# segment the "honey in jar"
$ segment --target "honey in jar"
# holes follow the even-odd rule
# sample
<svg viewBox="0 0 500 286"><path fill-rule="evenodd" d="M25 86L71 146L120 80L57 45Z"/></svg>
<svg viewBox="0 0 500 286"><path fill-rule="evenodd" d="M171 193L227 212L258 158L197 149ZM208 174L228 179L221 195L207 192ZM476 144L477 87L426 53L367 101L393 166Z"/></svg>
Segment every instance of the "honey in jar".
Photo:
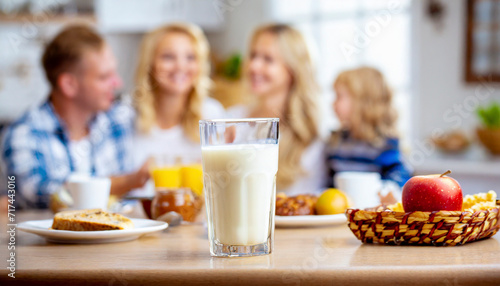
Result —
<svg viewBox="0 0 500 286"><path fill-rule="evenodd" d="M184 221L193 222L195 219L201 208L201 202L193 193L190 189L186 188L169 189L163 188L156 188L155 196L152 202L151 210L153 220L164 214L173 211L178 213L182 216Z"/></svg>

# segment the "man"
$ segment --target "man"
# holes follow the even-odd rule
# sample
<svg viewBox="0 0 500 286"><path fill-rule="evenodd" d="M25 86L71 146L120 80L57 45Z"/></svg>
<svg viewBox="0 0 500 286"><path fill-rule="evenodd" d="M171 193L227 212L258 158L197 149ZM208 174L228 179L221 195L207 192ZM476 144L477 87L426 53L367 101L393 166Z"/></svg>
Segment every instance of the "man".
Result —
<svg viewBox="0 0 500 286"><path fill-rule="evenodd" d="M71 173L85 173L94 176L111 176L111 194L121 195L134 188L140 187L148 180L149 174L145 163L136 173L129 169L133 166L128 156L129 141L133 128L133 111L125 106L113 106L115 90L120 87L121 81L116 71L116 63L113 53L102 37L87 26L70 26L59 33L47 46L42 58L42 64L51 87L51 91L47 102L36 108L29 111L20 119L9 127L4 134L0 148L6 174L2 176L15 176L17 188L15 197L17 204L23 207L38 208L47 208L50 194L59 190Z"/></svg>

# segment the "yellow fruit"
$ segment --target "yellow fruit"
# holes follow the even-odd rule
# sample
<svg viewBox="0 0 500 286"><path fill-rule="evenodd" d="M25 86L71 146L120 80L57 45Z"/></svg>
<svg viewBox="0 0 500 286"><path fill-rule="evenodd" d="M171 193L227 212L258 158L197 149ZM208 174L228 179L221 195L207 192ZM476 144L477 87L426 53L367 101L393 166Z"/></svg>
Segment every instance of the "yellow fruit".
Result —
<svg viewBox="0 0 500 286"><path fill-rule="evenodd" d="M349 206L349 198L341 191L337 189L332 188L324 191L320 196L317 201L316 206L316 211L318 215L327 215L344 213Z"/></svg>

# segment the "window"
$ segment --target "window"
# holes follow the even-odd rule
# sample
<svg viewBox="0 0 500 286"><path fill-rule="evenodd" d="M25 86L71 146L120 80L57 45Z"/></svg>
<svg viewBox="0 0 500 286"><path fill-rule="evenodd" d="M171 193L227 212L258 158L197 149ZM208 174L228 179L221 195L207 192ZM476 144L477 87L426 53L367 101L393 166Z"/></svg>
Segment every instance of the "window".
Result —
<svg viewBox="0 0 500 286"><path fill-rule="evenodd" d="M395 93L394 104L398 111L399 117L399 129L403 139L408 140L410 125L410 89L411 85L410 74L410 0L393 1L381 0L323 0L313 1L291 0L275 0L272 5L270 15L275 20L291 24L300 29L314 44L312 48L318 68L318 79L323 92L321 107L325 118L324 122L326 130L338 128L338 122L333 114L331 103L335 95L332 90L332 84L338 73L344 70L364 65L372 66L382 71Z"/></svg>
<svg viewBox="0 0 500 286"><path fill-rule="evenodd" d="M466 70L466 82L480 82L489 79L496 82L500 82L500 0L488 0L484 1L472 0L467 1L467 27Z"/></svg>

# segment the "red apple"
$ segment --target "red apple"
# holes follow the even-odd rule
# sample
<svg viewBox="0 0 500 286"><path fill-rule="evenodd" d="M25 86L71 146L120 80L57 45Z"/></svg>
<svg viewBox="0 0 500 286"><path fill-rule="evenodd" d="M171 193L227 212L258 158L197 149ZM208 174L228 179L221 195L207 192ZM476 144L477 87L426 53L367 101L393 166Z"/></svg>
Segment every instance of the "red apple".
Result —
<svg viewBox="0 0 500 286"><path fill-rule="evenodd" d="M452 173L449 170L448 171L440 175L415 176L409 179L403 187L402 196L402 201L405 212L420 211L429 211L427 212L444 210L449 211L461 211L462 209L463 197L462 190L458 182L454 179L445 175Z"/></svg>

